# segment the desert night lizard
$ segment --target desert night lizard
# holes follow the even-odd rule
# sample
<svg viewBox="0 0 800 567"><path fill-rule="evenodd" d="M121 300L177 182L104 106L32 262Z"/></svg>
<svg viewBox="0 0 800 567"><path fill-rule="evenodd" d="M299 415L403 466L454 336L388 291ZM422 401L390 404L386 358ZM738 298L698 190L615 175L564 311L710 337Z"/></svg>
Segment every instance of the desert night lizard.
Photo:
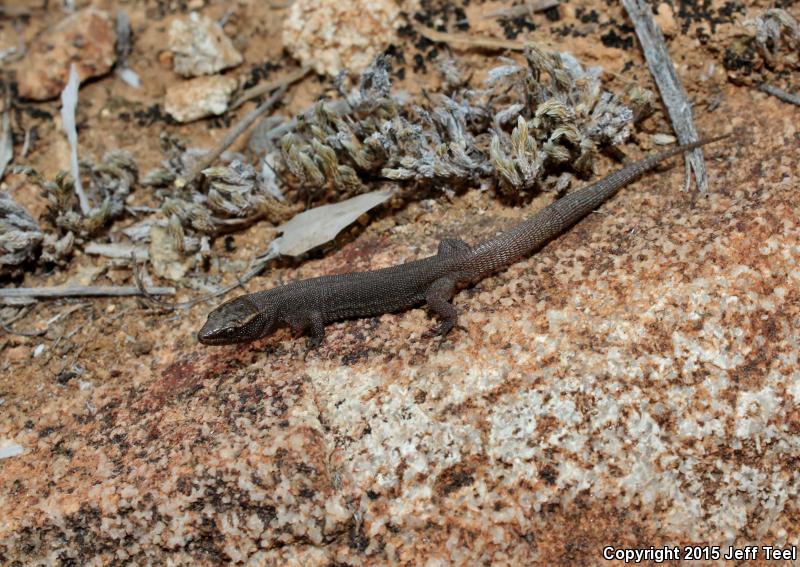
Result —
<svg viewBox="0 0 800 567"><path fill-rule="evenodd" d="M564 196L504 233L471 247L461 239L445 239L440 242L436 255L390 267L370 271L331 275L297 281L271 289L239 296L223 303L212 311L197 336L200 342L207 345L220 345L249 342L271 334L280 326L287 325L297 334L310 331L309 347L320 346L325 336L325 325L333 321L376 316L384 313L401 311L424 303L441 319L435 333L444 336L457 324L457 310L450 301L458 289L473 283L537 251L549 241L566 231L612 196L621 188L665 159L726 137L720 136L698 141L661 152L632 163L594 183Z"/></svg>

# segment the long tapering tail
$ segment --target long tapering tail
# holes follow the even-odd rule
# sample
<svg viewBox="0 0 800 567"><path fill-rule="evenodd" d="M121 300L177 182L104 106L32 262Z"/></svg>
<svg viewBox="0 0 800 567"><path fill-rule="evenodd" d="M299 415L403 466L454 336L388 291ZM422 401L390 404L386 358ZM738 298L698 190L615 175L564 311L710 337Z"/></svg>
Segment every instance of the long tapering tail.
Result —
<svg viewBox="0 0 800 567"><path fill-rule="evenodd" d="M612 173L595 183L569 194L550 205L560 213L565 224L570 226L594 210L623 187L641 175L649 171L661 162L671 157L720 140L729 136L729 134L706 138L657 153L632 163L617 171Z"/></svg>
<svg viewBox="0 0 800 567"><path fill-rule="evenodd" d="M719 140L728 136L724 135L704 139L655 154L630 164L594 183L569 194L546 207L530 218L495 238L478 244L473 248L470 261L479 269L474 270L476 277L482 277L536 251L548 241L564 233L582 218L596 209L621 188L662 161L676 155Z"/></svg>

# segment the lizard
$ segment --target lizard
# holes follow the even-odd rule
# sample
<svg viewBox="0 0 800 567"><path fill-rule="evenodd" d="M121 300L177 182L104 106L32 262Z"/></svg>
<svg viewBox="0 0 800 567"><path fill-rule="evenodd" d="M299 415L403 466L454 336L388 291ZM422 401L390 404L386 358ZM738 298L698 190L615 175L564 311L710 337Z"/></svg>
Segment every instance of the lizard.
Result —
<svg viewBox="0 0 800 567"><path fill-rule="evenodd" d="M451 300L457 291L539 250L549 241L562 234L632 181L668 158L727 137L723 135L704 139L656 153L629 164L594 183L567 194L500 235L472 246L460 239L449 238L441 240L436 255L381 269L324 276L297 281L266 290L239 296L223 303L210 312L205 323L197 335L199 342L206 345L222 345L249 342L269 335L282 326L288 325L296 335L310 330L309 349L317 348L324 340L326 325L335 321L376 316L385 313L402 311L424 303L439 317L440 323L433 333L444 337L457 325L458 313Z"/></svg>

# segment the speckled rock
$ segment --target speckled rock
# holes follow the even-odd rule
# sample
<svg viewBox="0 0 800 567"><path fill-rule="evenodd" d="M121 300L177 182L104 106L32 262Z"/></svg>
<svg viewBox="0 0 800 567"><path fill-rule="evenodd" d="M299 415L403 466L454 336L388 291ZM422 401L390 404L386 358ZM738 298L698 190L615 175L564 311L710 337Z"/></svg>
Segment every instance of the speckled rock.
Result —
<svg viewBox="0 0 800 567"><path fill-rule="evenodd" d="M533 565L601 564L604 546L646 548L695 542L725 548L730 544L800 545L800 470L796 451L800 440L800 223L797 206L800 154L797 120L782 120L780 103L750 91L743 134L705 149L712 187L707 200L680 191L684 171L678 164L637 181L541 252L455 296L463 327L442 344L424 335L433 326L424 309L331 325L322 349L306 355L304 342L284 331L251 344L216 348L198 346L193 338L208 309L149 316L157 341L146 357L120 347L135 339L128 317L105 316L101 308L83 328L90 357L116 347L107 366L94 369L60 387L50 376L17 395L13 379L1 381L0 441L22 448L0 462L0 563L220 565ZM474 243L512 225L552 199L543 195L526 207L503 206L488 192L470 191L451 200L411 206L370 225L363 233L327 257L276 269L248 283L251 292L296 278L384 266L434 253L440 238L457 234ZM11 337L12 344L33 347L39 338ZM7 375L19 367L0 359Z"/></svg>
<svg viewBox="0 0 800 567"><path fill-rule="evenodd" d="M393 0L372 0L365 2L358 0L297 0L291 4L289 14L284 22L283 39L285 48L304 65L314 68L317 72L334 76L343 69L355 73L363 71L377 55L396 39L396 29L404 22L397 2Z"/></svg>
<svg viewBox="0 0 800 567"><path fill-rule="evenodd" d="M164 101L164 109L173 119L183 123L214 115L219 115L226 112L231 94L237 89L237 80L231 77L215 75L207 77L200 77L172 85L166 91Z"/></svg>
<svg viewBox="0 0 800 567"><path fill-rule="evenodd" d="M26 55L17 66L17 76L20 97L38 100L46 100L58 96L68 81L70 65L74 62L81 81L108 73L116 59L115 49L116 33L110 18L106 12L94 9L85 9L67 17L51 29L43 32L31 45Z"/></svg>
<svg viewBox="0 0 800 567"><path fill-rule="evenodd" d="M173 68L175 72L184 77L194 77L214 74L242 63L243 57L235 48L218 23L193 11L188 17L173 20L169 30L169 48L173 54Z"/></svg>

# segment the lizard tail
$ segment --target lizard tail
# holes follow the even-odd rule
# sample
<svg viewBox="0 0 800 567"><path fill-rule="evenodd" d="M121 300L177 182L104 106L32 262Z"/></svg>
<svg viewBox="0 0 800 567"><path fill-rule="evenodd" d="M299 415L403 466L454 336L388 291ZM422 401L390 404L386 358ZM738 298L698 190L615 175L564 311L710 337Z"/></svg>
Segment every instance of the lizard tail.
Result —
<svg viewBox="0 0 800 567"><path fill-rule="evenodd" d="M551 205L560 213L562 222L567 225L572 225L586 215L593 211L620 189L638 177L654 168L659 163L671 157L720 140L729 137L730 133L706 138L657 153L628 165L597 182L565 196Z"/></svg>

